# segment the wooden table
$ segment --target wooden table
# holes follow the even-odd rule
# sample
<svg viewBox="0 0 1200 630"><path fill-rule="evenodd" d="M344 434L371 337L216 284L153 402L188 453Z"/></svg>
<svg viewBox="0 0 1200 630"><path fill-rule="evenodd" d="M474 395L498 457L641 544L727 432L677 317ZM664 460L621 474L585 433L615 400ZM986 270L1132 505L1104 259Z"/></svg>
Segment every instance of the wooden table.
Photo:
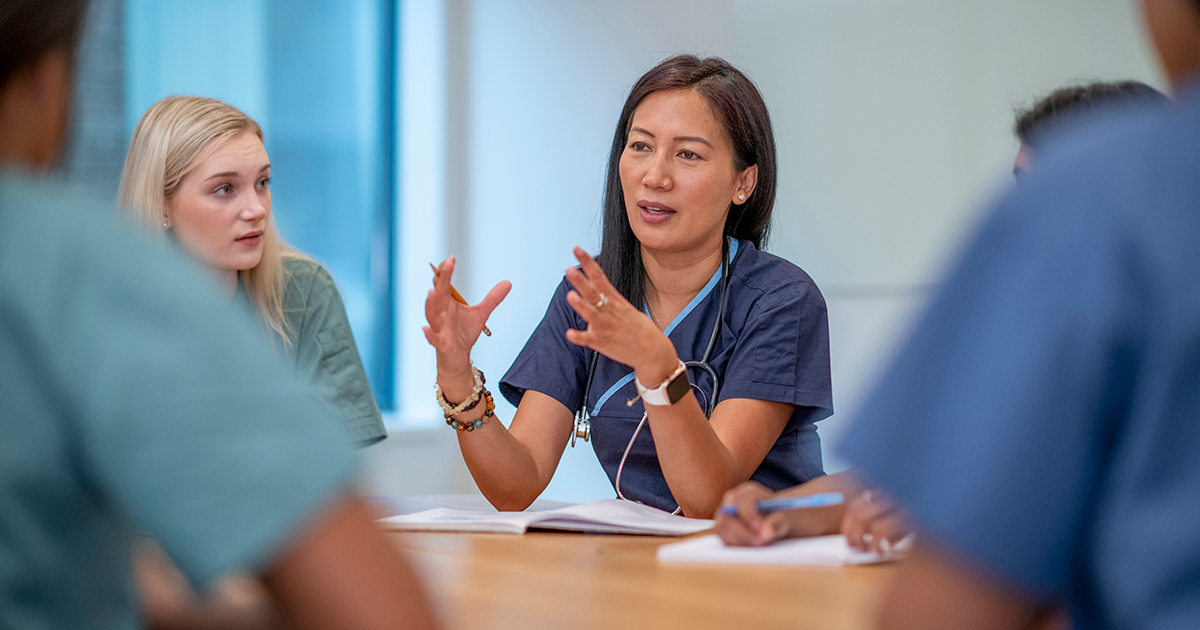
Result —
<svg viewBox="0 0 1200 630"><path fill-rule="evenodd" d="M894 567L886 566L827 568L660 565L655 558L656 548L677 538L593 535L536 532L521 536L494 534L389 533L422 573L428 590L448 628L556 628L802 628L868 629Z"/></svg>

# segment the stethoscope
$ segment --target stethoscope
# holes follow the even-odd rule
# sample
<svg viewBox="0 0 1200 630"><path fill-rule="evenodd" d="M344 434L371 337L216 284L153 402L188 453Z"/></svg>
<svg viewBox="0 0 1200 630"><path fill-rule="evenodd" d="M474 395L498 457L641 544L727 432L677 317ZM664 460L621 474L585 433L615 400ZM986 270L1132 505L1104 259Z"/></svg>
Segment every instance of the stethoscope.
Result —
<svg viewBox="0 0 1200 630"><path fill-rule="evenodd" d="M710 363L719 335L726 307L729 270L731 256L727 240L722 253L719 301L717 316L706 348L700 360L685 361L684 365L689 369L698 369L706 373L712 381L712 395L705 401L705 415L710 418L718 399L720 382L717 372ZM576 446L576 440L581 439L585 442L589 441L591 428L590 414L587 408L599 356L598 352L593 352L589 365L582 400L575 414L575 427L570 442L571 447ZM619 499L627 500L621 489L621 480L624 466L634 443L647 421L648 415L644 412L621 457L614 480L614 486ZM703 395L699 387L693 382L691 386ZM681 508L677 507L673 514L681 513Z"/></svg>

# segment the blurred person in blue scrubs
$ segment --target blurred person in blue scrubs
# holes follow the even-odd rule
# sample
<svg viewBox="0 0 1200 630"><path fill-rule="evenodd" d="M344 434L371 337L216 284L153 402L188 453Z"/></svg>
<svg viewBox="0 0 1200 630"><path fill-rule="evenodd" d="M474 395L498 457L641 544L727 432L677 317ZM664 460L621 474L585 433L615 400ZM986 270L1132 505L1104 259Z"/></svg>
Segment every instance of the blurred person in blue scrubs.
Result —
<svg viewBox="0 0 1200 630"><path fill-rule="evenodd" d="M150 531L189 578L201 589L232 569L258 572L285 622L297 628L433 627L430 612L412 570L375 526L371 509L352 490L356 462L343 434L279 362L250 322L218 299L214 285L183 260L115 219L111 207L93 206L62 195L47 176L61 149L69 116L74 48L87 6L82 0L7 0L0 4L0 628L135 628L143 625L136 607L131 565L132 531Z"/></svg>
<svg viewBox="0 0 1200 630"><path fill-rule="evenodd" d="M1066 86L1055 90L1028 107L1017 112L1013 131L1021 143L1013 165L1013 176L1019 178L1029 171L1036 156L1055 134L1066 132L1072 124L1076 124L1112 108L1151 105L1166 105L1171 101L1168 97L1147 84L1138 81L1126 80L1111 82L1096 82Z"/></svg>
<svg viewBox="0 0 1200 630"><path fill-rule="evenodd" d="M1049 608L1066 607L1075 628L1200 628L1200 400L1200 39L1200 0L1142 0L1143 14L1178 101L1170 107L1151 107L1080 126L1038 155L1037 168L994 208L951 272L938 295L842 442L849 458L911 510L920 534L911 557L900 566L880 614L882 628L1019 628L1032 626Z"/></svg>
<svg viewBox="0 0 1200 630"><path fill-rule="evenodd" d="M143 114L131 137L118 195L124 211L156 236L166 236L212 273L232 300L251 308L269 341L293 363L297 375L317 398L324 402L359 447L385 439L386 431L359 355L340 294L327 269L283 241L272 218L271 167L260 126L242 111L215 99L175 95L158 101Z"/></svg>
<svg viewBox="0 0 1200 630"><path fill-rule="evenodd" d="M652 68L633 86L618 120L608 163L602 250L596 261L576 247L580 267L569 269L550 302L544 318L499 384L502 393L518 408L509 428L494 421L482 374L471 364L470 353L488 316L511 288L507 281L496 286L478 306L457 303L449 290L455 259L445 260L426 303L426 336L436 350L439 397L451 426L463 429L458 436L464 459L483 494L500 510L525 509L546 487L573 432L573 414L584 405L590 414L595 451L618 496L693 517L710 518L725 491L751 478L777 490L824 475L815 423L832 413L827 314L823 297L810 276L789 262L761 251L769 227L776 186L775 148L768 112L755 85L723 59L676 56ZM701 361L712 344L710 363L720 385L703 369L686 370L683 361ZM476 251L483 256L503 255L504 243Z"/></svg>
<svg viewBox="0 0 1200 630"><path fill-rule="evenodd" d="M853 471L825 476L793 488L775 492L752 482L731 490L723 499L723 504L737 507L737 516L722 514L717 517L716 531L727 544L762 546L783 538L843 533L850 545L863 550L878 550L885 541L894 545L913 531L911 520L901 504ZM1026 175L1032 166L1036 154L1048 150L1057 135L1069 132L1073 125L1084 124L1089 118L1117 108L1166 106L1171 101L1166 95L1141 82L1128 80L1113 82L1096 82L1062 87L1039 99L1032 105L1017 112L1013 130L1021 143L1013 168L1014 177L1020 178ZM848 498L843 505L776 512L769 515L760 515L755 506L760 500L807 495L825 492L841 492Z"/></svg>

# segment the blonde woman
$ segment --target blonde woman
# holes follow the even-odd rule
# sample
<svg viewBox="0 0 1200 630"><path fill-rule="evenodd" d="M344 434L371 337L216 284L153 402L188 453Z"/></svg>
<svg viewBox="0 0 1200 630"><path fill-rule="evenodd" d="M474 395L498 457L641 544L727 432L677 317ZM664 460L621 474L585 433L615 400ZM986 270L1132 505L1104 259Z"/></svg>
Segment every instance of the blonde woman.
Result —
<svg viewBox="0 0 1200 630"><path fill-rule="evenodd" d="M210 269L232 299L250 304L271 344L294 359L296 372L342 421L353 440L364 446L387 436L351 332L344 306L331 276L320 264L285 244L271 220L270 164L259 125L241 111L217 100L199 97L167 97L146 110L132 136L120 183L119 200L128 213L151 231L170 238L199 263Z"/></svg>

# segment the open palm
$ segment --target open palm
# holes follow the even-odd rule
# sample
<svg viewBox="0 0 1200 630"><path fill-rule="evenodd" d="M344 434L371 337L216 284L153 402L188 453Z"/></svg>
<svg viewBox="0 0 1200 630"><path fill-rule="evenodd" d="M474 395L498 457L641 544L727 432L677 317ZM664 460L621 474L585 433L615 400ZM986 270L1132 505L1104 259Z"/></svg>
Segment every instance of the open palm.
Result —
<svg viewBox="0 0 1200 630"><path fill-rule="evenodd" d="M492 312L506 296L511 288L511 282L503 281L492 288L482 301L475 305L462 304L452 296L451 283L456 260L451 256L440 264L434 280L434 288L428 293L425 308L428 325L422 328L426 337L436 351L439 366L455 371L469 366L471 349L477 340Z"/></svg>

